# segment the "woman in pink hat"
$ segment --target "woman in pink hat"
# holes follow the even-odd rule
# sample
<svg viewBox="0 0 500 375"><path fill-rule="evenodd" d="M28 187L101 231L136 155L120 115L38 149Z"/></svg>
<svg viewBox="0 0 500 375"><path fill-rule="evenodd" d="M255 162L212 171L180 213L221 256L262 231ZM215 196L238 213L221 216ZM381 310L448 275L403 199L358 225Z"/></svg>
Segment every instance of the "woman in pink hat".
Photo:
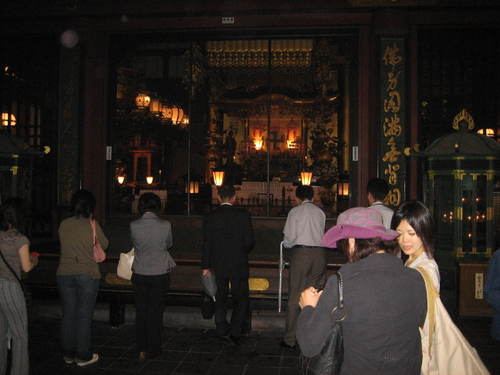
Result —
<svg viewBox="0 0 500 375"><path fill-rule="evenodd" d="M377 211L367 208L357 207L345 211L338 217L337 224L325 234L322 245L331 248L339 248L346 254L348 262L339 269L343 283L343 294L342 325L344 341L344 354L340 374L345 375L351 374L416 375L420 374L422 355L419 328L424 322L426 314L426 293L423 279L417 271L403 266L400 259L393 255L397 245L396 239L399 233L384 227L381 216ZM332 275L323 290L319 291L311 287L302 292L300 302L302 308L297 327L297 339L304 357L314 357L320 353L330 334L333 323L342 316L335 316L338 298L337 275Z"/></svg>

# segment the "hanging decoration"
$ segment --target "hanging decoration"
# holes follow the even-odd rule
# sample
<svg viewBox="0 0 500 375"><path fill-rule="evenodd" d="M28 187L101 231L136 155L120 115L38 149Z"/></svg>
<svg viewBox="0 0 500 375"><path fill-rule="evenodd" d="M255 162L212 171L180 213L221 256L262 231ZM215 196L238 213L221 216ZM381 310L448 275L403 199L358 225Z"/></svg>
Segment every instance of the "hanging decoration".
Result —
<svg viewBox="0 0 500 375"><path fill-rule="evenodd" d="M218 67L238 67L249 66L258 67L267 66L269 59L269 53L268 40L228 40L226 41L211 41L207 43L208 59L209 66ZM274 66L309 66L311 63L311 58L313 46L313 41L309 39L298 39L294 40L271 40L271 58Z"/></svg>
<svg viewBox="0 0 500 375"><path fill-rule="evenodd" d="M151 100L150 96L147 96L149 95L142 93L140 93L136 96L135 100L136 106L141 109L145 109L149 107Z"/></svg>

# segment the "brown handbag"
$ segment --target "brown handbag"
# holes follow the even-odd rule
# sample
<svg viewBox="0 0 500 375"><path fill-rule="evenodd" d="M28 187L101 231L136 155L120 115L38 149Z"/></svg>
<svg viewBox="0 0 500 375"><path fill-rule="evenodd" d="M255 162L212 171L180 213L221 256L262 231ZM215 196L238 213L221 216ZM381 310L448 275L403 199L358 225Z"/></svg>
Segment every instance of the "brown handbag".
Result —
<svg viewBox="0 0 500 375"><path fill-rule="evenodd" d="M96 231L96 227L95 220L91 219L90 223L92 227L93 235L93 256L94 260L98 263L102 262L106 259L106 255L99 242L97 238Z"/></svg>

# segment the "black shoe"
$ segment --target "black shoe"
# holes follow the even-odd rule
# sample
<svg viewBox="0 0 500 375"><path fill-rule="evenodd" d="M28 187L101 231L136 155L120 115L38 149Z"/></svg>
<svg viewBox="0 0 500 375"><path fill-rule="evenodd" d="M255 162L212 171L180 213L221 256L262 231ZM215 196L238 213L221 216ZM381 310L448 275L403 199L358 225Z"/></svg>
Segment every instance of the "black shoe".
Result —
<svg viewBox="0 0 500 375"><path fill-rule="evenodd" d="M280 344L281 347L288 349L295 349L296 347L295 343L294 345L290 345L285 342L286 341L281 341Z"/></svg>
<svg viewBox="0 0 500 375"><path fill-rule="evenodd" d="M239 346L240 344L240 340L239 338L232 335L226 335L228 336L224 336L223 338L225 342L233 346Z"/></svg>

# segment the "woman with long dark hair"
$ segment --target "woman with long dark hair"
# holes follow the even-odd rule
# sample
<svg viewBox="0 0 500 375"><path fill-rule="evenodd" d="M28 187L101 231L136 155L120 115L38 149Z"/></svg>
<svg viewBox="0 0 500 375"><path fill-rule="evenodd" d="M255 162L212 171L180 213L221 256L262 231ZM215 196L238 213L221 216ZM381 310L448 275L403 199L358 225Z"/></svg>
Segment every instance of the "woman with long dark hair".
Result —
<svg viewBox="0 0 500 375"><path fill-rule="evenodd" d="M405 263L406 267L423 270L430 278L437 292L440 290L440 275L438 266L434 258L434 227L432 215L428 209L422 202L415 200L410 200L402 203L395 212L390 226L398 232L398 244L404 254L408 257ZM427 318L422 330L422 347L428 351L430 335L429 321ZM427 373L430 359L428 354L424 352L424 358L422 366L422 373Z"/></svg>
<svg viewBox="0 0 500 375"><path fill-rule="evenodd" d="M338 270L342 277L344 306L342 314L342 325L344 341L343 363L340 370L341 375L353 374L390 375L420 375L422 355L419 327L424 322L426 313L426 294L423 279L417 271L404 267L399 258L393 255L395 249L397 233L384 227L381 215L373 209L358 207L345 211L338 217L337 224L324 235L322 245L326 247L343 249L349 261ZM310 287L302 292L300 302L302 309L298 322L297 337L302 353L307 357L313 357L319 354L326 342L334 324L332 313L337 306L337 276L333 275L329 278L323 292Z"/></svg>
<svg viewBox="0 0 500 375"><path fill-rule="evenodd" d="M92 318L101 276L100 269L93 256L93 248L94 236L92 227L95 226L96 238L104 250L108 247L108 241L101 228L93 216L96 201L92 193L83 189L76 192L72 198L73 216L62 221L59 227L59 235L61 250L59 266L57 270L57 283L63 307L63 316L61 324L61 343L64 361L68 364L75 363L79 366L85 366L97 362L99 358L98 354L91 351L91 332Z"/></svg>
<svg viewBox="0 0 500 375"><path fill-rule="evenodd" d="M399 233L398 243L404 254L408 256L405 266L412 268L422 267L431 278L438 293L440 289L440 278L439 269L434 257L434 227L432 215L426 206L421 201L411 200L402 203L395 212L390 226Z"/></svg>
<svg viewBox="0 0 500 375"><path fill-rule="evenodd" d="M28 323L25 297L20 283L21 271L28 272L36 266L39 259L35 256L31 256L29 250L30 242L24 234L24 224L25 208L22 200L18 198L10 198L0 208L0 341L0 374L6 374L7 358L7 342L12 339L11 375L29 375L28 330Z"/></svg>

